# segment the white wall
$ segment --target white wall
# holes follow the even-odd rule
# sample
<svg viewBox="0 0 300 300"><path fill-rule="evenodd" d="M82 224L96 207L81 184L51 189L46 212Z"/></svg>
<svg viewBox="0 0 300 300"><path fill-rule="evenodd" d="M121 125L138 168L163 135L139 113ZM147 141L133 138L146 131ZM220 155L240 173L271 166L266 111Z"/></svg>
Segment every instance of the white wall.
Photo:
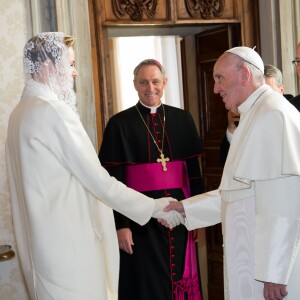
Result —
<svg viewBox="0 0 300 300"><path fill-rule="evenodd" d="M184 108L183 99L182 78L181 76L182 72L179 68L181 65L179 60L181 56L180 49L180 39L176 36L140 36L136 37L123 37L111 38L110 45L110 54L113 61L114 68L113 72L114 76L112 80L115 83L113 97L114 114L135 105L138 100L138 95L134 87L133 80L133 70L143 59L156 59L162 64L166 72L166 76L168 80L162 99L162 103L181 108Z"/></svg>
<svg viewBox="0 0 300 300"><path fill-rule="evenodd" d="M6 171L4 147L5 145L7 124L10 113L20 97L23 85L23 78L22 51L25 43L31 35L30 28L30 23L29 0L0 0L0 7L1 16L0 21L0 93L1 97L0 102L0 213L0 244L11 244L14 250L16 249L15 244L12 226L10 203L9 192ZM17 258L0 262L0 300L26 300L28 299L23 279Z"/></svg>

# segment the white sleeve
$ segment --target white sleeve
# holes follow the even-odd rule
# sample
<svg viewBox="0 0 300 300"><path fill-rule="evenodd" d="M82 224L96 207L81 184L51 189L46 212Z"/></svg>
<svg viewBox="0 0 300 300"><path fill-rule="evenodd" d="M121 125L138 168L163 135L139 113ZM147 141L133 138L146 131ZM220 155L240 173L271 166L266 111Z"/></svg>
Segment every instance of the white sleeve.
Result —
<svg viewBox="0 0 300 300"><path fill-rule="evenodd" d="M198 228L206 227L214 225L221 222L221 196L219 190L214 190L209 192L194 196L190 198L186 199L182 201L185 211L186 217L185 221L185 225L188 230L192 230Z"/></svg>
<svg viewBox="0 0 300 300"><path fill-rule="evenodd" d="M142 225L149 221L153 213L155 204L154 200L144 195L129 188L109 175L107 171L101 166L96 152L87 134L79 120L74 116L58 121L54 129L47 136L49 140L47 144L57 158L65 167L81 184L86 190L108 206L117 211L123 214L129 218Z"/></svg>
<svg viewBox="0 0 300 300"><path fill-rule="evenodd" d="M255 242L255 278L260 281L287 284L296 259L299 254L300 240L300 204L299 200L300 190L300 179L297 175L273 180L255 182L256 198L256 219Z"/></svg>

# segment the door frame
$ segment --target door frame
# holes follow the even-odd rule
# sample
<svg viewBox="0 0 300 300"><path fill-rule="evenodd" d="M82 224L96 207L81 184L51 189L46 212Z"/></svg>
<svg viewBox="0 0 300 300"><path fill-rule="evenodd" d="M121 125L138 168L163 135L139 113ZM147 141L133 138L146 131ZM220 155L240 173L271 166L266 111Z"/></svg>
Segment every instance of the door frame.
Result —
<svg viewBox="0 0 300 300"><path fill-rule="evenodd" d="M111 70L109 48L108 27L105 23L104 12L103 8L106 0L88 0L90 23L90 33L91 37L93 69L95 96L95 101L97 125L98 146L100 147L102 140L102 134L106 124L111 114L112 92ZM205 20L193 20L185 23L181 21L180 24L168 24L168 27L183 26L199 25L206 25L226 24L235 22L240 23L241 33L241 45L252 47L256 46L257 51L260 52L259 14L259 9L258 0L235 0L235 8L237 12L237 20L222 20L222 23L216 19L212 19L210 24ZM144 20L132 27L134 31L137 27L149 27L150 24L153 28L160 28L162 24L154 24L150 21L148 23ZM120 30L133 24L125 24L121 25L116 21ZM110 26L113 26L113 22L110 20Z"/></svg>

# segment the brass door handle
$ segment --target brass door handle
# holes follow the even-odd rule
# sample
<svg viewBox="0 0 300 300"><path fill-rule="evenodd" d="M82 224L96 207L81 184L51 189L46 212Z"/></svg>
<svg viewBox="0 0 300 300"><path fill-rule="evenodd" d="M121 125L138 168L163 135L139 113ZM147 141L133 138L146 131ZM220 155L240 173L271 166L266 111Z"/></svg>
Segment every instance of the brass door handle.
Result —
<svg viewBox="0 0 300 300"><path fill-rule="evenodd" d="M3 261L5 261L11 259L15 257L15 252L13 251L11 246L9 245L0 245L0 262Z"/></svg>

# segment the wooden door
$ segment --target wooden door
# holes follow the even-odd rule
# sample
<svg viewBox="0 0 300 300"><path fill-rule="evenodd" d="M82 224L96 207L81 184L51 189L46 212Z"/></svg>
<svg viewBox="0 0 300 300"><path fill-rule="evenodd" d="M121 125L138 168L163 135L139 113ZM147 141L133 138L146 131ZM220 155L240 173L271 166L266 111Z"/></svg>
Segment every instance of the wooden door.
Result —
<svg viewBox="0 0 300 300"><path fill-rule="evenodd" d="M159 1L155 0L147 1L134 0L130 1L114 0L88 0L89 9L93 63L96 113L97 119L98 145L100 146L102 139L102 131L110 115L112 102L112 87L109 45L108 30L111 26L116 28L129 27L135 32L137 28L146 27L151 27L159 30L162 25L171 29L181 26L186 27L197 25L201 26L239 23L241 39L243 44L250 47L256 46L258 52L260 48L259 33L259 27L258 0L235 0L201 1L201 5L197 5L196 1L178 0L167 0ZM215 44L207 45L217 50L220 45L218 40L214 40ZM149 10L155 9L152 14Z"/></svg>
<svg viewBox="0 0 300 300"><path fill-rule="evenodd" d="M219 157L219 150L221 141L224 136L227 125L227 112L222 101L221 97L213 92L214 83L213 76L213 66L218 57L226 50L232 47L240 45L240 29L238 24L230 24L232 25L222 26L217 29L206 31L195 35L198 89L199 125L201 138L205 153L202 166L204 185L206 191L217 189L221 180L222 168ZM206 228L207 252L208 282L208 290L209 300L224 300L223 275L223 254L221 225L219 224L214 226Z"/></svg>

